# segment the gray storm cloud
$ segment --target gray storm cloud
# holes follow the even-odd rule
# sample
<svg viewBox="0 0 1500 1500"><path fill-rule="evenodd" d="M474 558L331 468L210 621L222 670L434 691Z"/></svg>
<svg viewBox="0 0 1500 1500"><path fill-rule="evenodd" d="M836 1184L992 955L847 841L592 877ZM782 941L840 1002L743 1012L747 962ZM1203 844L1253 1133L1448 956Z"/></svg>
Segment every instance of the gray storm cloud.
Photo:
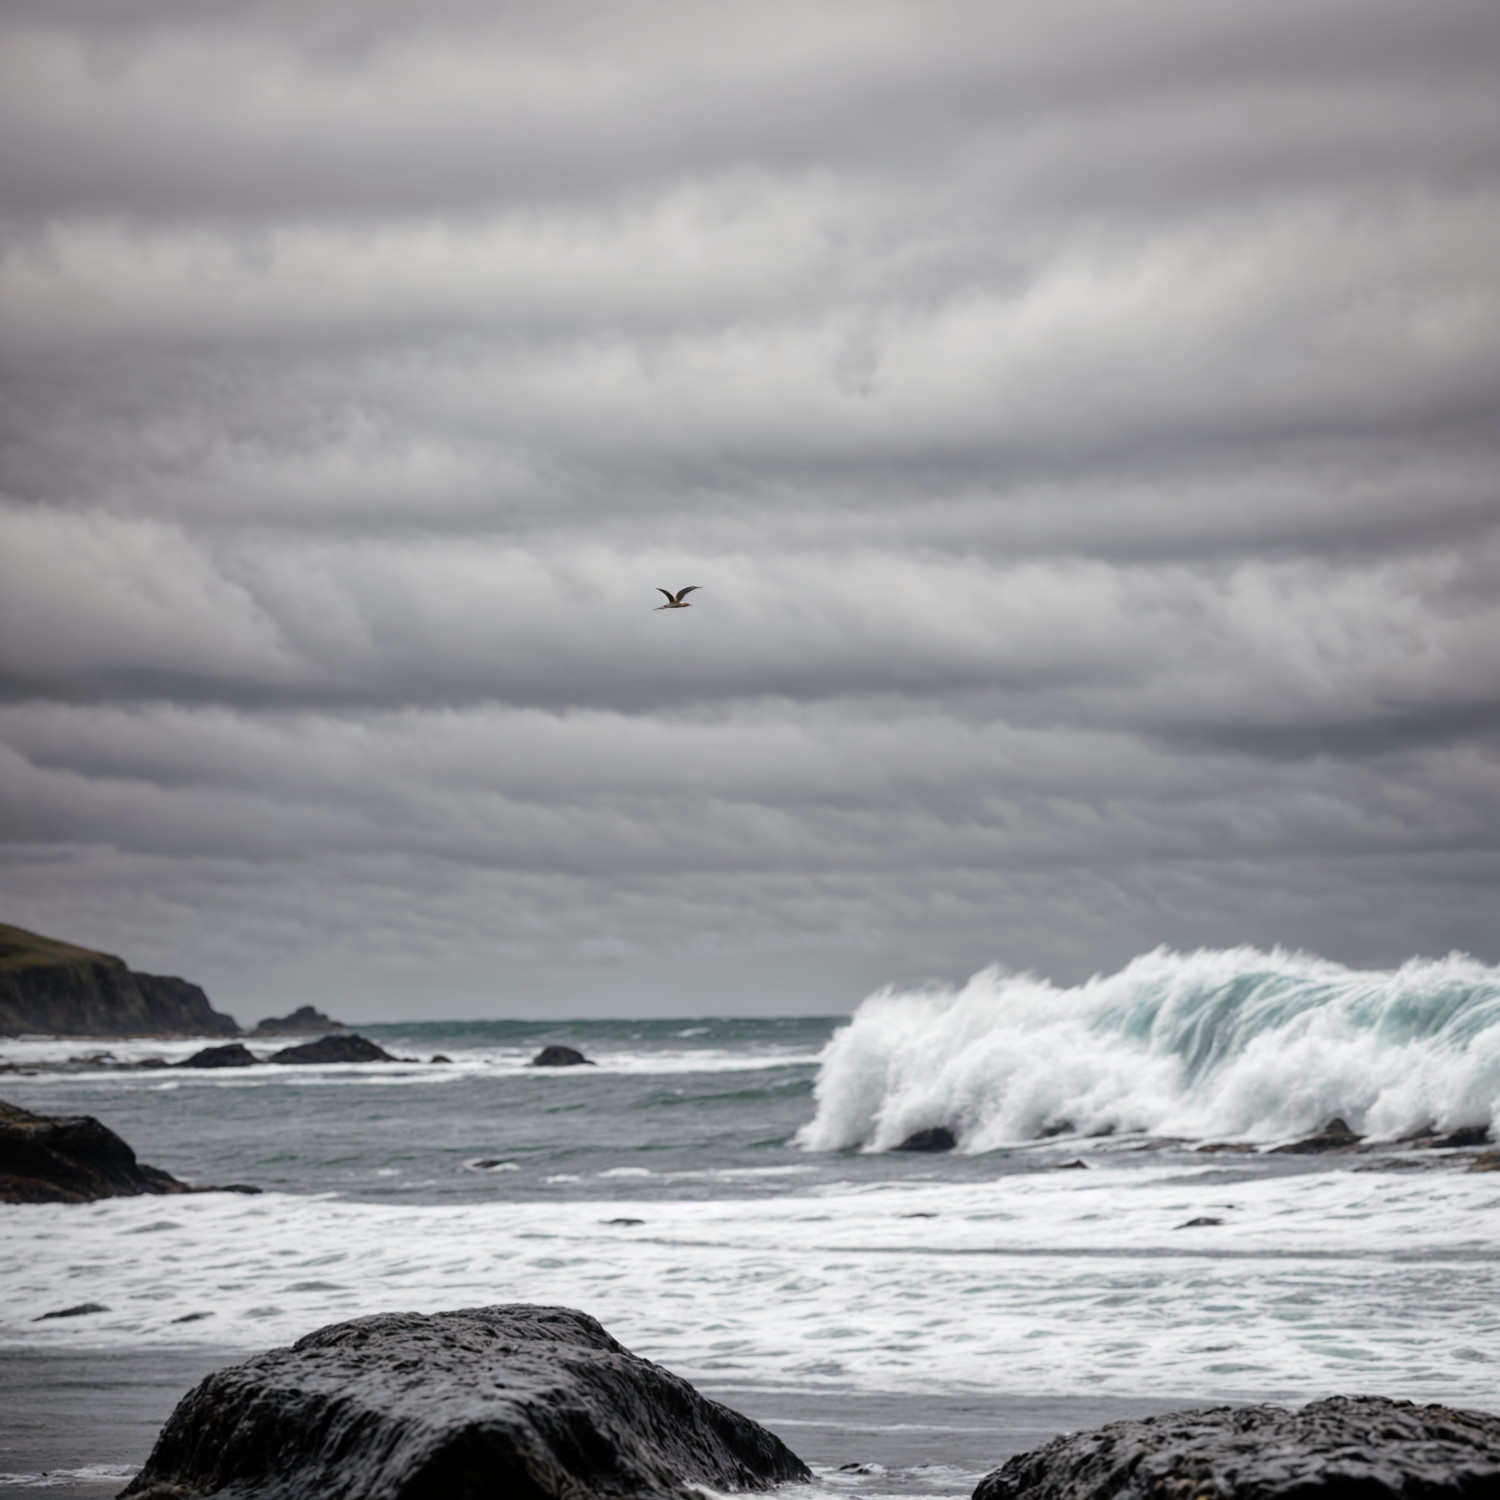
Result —
<svg viewBox="0 0 1500 1500"><path fill-rule="evenodd" d="M1007 962L1073 978L1152 946L1284 941L1370 965L1460 946L1491 959L1500 798L1500 423L1500 192L1493 181L1500 15L1484 3L1203 6L1073 4L551 5L7 5L0 12L0 799L7 917L197 978L252 1017L297 990L360 1014L843 1009L871 986ZM656 619L654 587L693 583L695 609Z"/></svg>

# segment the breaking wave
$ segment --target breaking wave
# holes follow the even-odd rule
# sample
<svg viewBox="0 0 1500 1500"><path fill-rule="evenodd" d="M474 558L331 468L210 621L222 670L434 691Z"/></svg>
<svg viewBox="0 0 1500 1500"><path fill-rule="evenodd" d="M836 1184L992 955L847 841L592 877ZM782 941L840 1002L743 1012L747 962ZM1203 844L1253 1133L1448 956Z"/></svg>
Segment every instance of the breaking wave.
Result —
<svg viewBox="0 0 1500 1500"><path fill-rule="evenodd" d="M1441 960L1414 959L1391 971L1359 971L1303 953L1236 948L1182 954L1163 949L1136 958L1120 972L1065 989L1037 977L985 968L957 990L876 993L830 1041L821 1059L815 1118L799 1133L799 1143L811 1150L889 1149L920 1129L946 1125L970 1153L1054 1134L1133 1133L1270 1142L1307 1134L1336 1116L1375 1139L1494 1123L1500 1111L1500 970L1458 953Z"/></svg>

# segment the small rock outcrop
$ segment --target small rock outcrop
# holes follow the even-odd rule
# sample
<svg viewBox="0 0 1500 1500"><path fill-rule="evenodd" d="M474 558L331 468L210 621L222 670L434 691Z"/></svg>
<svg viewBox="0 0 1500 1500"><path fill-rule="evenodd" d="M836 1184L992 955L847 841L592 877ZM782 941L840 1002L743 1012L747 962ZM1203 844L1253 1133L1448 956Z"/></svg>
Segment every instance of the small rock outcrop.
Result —
<svg viewBox="0 0 1500 1500"><path fill-rule="evenodd" d="M260 1061L241 1043L236 1042L202 1049L175 1066L179 1067L207 1069L258 1066Z"/></svg>
<svg viewBox="0 0 1500 1500"><path fill-rule="evenodd" d="M399 1060L374 1043L355 1033L341 1033L324 1037L318 1041L286 1048L272 1054L266 1061L275 1064L312 1064L390 1062Z"/></svg>
<svg viewBox="0 0 1500 1500"><path fill-rule="evenodd" d="M118 957L46 937L12 925L0 924L0 1035L42 1034L68 1036L237 1036L242 1033L232 1017L215 1012L202 989L180 978L134 973Z"/></svg>
<svg viewBox="0 0 1500 1500"><path fill-rule="evenodd" d="M595 1066L595 1063L573 1048L557 1045L549 1045L541 1050L531 1061L530 1066L537 1067L566 1067L584 1065Z"/></svg>
<svg viewBox="0 0 1500 1500"><path fill-rule="evenodd" d="M1353 1131L1341 1117L1334 1117L1317 1134L1299 1141L1273 1148L1271 1154L1313 1154L1348 1151L1358 1146L1363 1137Z"/></svg>
<svg viewBox="0 0 1500 1500"><path fill-rule="evenodd" d="M1186 1411L1139 1421L1118 1422L1090 1432L1057 1438L1035 1451L1015 1456L980 1482L972 1500L1164 1500L1168 1497L1210 1497L1214 1500L1446 1500L1475 1500L1500 1493L1500 1415L1373 1397L1331 1397L1294 1412L1268 1405Z"/></svg>
<svg viewBox="0 0 1500 1500"><path fill-rule="evenodd" d="M0 1100L0 1201L12 1203L87 1202L106 1197L146 1194L171 1194L193 1191L189 1186L164 1171L138 1162L130 1145L92 1116L39 1116Z"/></svg>
<svg viewBox="0 0 1500 1500"><path fill-rule="evenodd" d="M330 1496L379 1496L383 1500L490 1500L702 1499L702 1490L765 1490L778 1483L810 1480L808 1469L767 1429L698 1393L690 1384L621 1347L592 1317L569 1308L509 1305L431 1314L383 1314L336 1324L207 1378L178 1404L143 1469L121 1497L274 1495L277 1500L326 1500Z"/></svg>
<svg viewBox="0 0 1500 1500"><path fill-rule="evenodd" d="M945 1126L936 1126L919 1130L906 1137L894 1150L912 1152L946 1152L954 1149L958 1143L953 1131Z"/></svg>
<svg viewBox="0 0 1500 1500"><path fill-rule="evenodd" d="M346 1030L344 1023L331 1018L310 1005L303 1005L284 1018L268 1018L261 1020L250 1034L252 1038L289 1035L323 1035Z"/></svg>

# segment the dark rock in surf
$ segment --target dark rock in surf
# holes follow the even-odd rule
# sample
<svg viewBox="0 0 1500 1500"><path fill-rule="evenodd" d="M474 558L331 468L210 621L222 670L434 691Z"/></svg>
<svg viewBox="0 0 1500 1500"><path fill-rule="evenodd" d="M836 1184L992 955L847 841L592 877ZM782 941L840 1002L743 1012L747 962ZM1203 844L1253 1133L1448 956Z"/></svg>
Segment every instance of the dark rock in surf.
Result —
<svg viewBox="0 0 1500 1500"><path fill-rule="evenodd" d="M626 1350L587 1315L567 1308L510 1305L432 1314L383 1314L331 1326L207 1378L178 1404L144 1467L121 1496L275 1495L276 1500L326 1500L330 1496L380 1496L382 1500L490 1500L624 1499L701 1500L701 1490L764 1490L780 1483L811 1480L808 1470L775 1436L752 1421L700 1395L688 1383Z"/></svg>
<svg viewBox="0 0 1500 1500"><path fill-rule="evenodd" d="M429 1062L430 1065L451 1065L453 1059L443 1054L435 1054L430 1057Z"/></svg>
<svg viewBox="0 0 1500 1500"><path fill-rule="evenodd" d="M1500 1492L1500 1415L1373 1397L1332 1397L1292 1412L1273 1406L1221 1407L1111 1424L1095 1431L1057 1438L1033 1452L1018 1455L980 1481L972 1500L1162 1500L1206 1496L1219 1500L1474 1500Z"/></svg>
<svg viewBox="0 0 1500 1500"><path fill-rule="evenodd" d="M111 1311L106 1305L92 1302L88 1302L63 1309L42 1314L31 1321L37 1322L54 1319L58 1319L97 1314Z"/></svg>
<svg viewBox="0 0 1500 1500"><path fill-rule="evenodd" d="M258 1066L260 1061L241 1043L236 1042L203 1049L174 1066L186 1068L200 1068L204 1069Z"/></svg>
<svg viewBox="0 0 1500 1500"><path fill-rule="evenodd" d="M91 1116L39 1116L0 1100L0 1201L12 1203L82 1203L113 1196L184 1193L194 1190L165 1171L137 1162L134 1152L124 1140Z"/></svg>
<svg viewBox="0 0 1500 1500"><path fill-rule="evenodd" d="M327 1034L348 1030L343 1023L329 1017L310 1005L303 1005L285 1018L267 1018L262 1020L250 1034L252 1038L288 1035L310 1035Z"/></svg>
<svg viewBox="0 0 1500 1500"><path fill-rule="evenodd" d="M1220 1226L1225 1222L1221 1218L1209 1216L1200 1216L1173 1227L1180 1229L1199 1227L1213 1227Z"/></svg>
<svg viewBox="0 0 1500 1500"><path fill-rule="evenodd" d="M267 1061L273 1064L296 1065L381 1062L394 1062L398 1060L376 1044L354 1032L322 1037L319 1041L282 1049L272 1054Z"/></svg>
<svg viewBox="0 0 1500 1500"><path fill-rule="evenodd" d="M957 1145L957 1139L952 1130L945 1126L937 1126L916 1131L907 1137L893 1149L897 1151L926 1152L943 1152L953 1150Z"/></svg>
<svg viewBox="0 0 1500 1500"><path fill-rule="evenodd" d="M1198 1146L1194 1148L1196 1152L1209 1154L1220 1153L1227 1153L1246 1154L1255 1153L1259 1148L1253 1142L1210 1142Z"/></svg>
<svg viewBox="0 0 1500 1500"><path fill-rule="evenodd" d="M1268 1154L1313 1154L1348 1151L1357 1147L1364 1138L1351 1130L1347 1123L1340 1117L1334 1117L1320 1132L1303 1140L1276 1147Z"/></svg>
<svg viewBox="0 0 1500 1500"><path fill-rule="evenodd" d="M1489 1129L1485 1126L1478 1125L1457 1129L1445 1135L1435 1136L1421 1140L1417 1148L1427 1150L1472 1148L1491 1144Z"/></svg>
<svg viewBox="0 0 1500 1500"><path fill-rule="evenodd" d="M239 1036L240 1030L233 1018L215 1011L201 988L180 978L133 972L119 957L47 937L9 924L0 924L0 1035L41 1034L64 1036Z"/></svg>
<svg viewBox="0 0 1500 1500"><path fill-rule="evenodd" d="M1486 1152L1473 1159L1466 1171L1471 1172L1483 1172L1500 1171L1500 1152Z"/></svg>
<svg viewBox="0 0 1500 1500"><path fill-rule="evenodd" d="M567 1067L583 1065L596 1066L594 1062L575 1049L566 1046L550 1045L541 1050L531 1061L530 1066L537 1067Z"/></svg>
<svg viewBox="0 0 1500 1500"><path fill-rule="evenodd" d="M1080 1159L1075 1159L1068 1162L1058 1164L1056 1170L1088 1170L1088 1164Z"/></svg>

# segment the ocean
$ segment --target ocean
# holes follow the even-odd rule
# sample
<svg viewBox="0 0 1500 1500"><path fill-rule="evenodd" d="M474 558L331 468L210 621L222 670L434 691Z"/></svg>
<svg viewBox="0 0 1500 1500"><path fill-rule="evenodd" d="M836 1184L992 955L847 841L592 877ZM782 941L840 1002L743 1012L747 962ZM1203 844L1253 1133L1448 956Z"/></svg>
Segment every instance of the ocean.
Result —
<svg viewBox="0 0 1500 1500"><path fill-rule="evenodd" d="M257 1184L264 1192L0 1208L0 1394L13 1426L0 1440L0 1487L108 1494L139 1464L170 1404L204 1371L361 1313L522 1301L581 1307L625 1344L769 1425L815 1466L818 1494L965 1496L988 1468L1059 1430L1189 1405L1371 1393L1500 1411L1500 1173L1467 1170L1481 1151L1414 1142L1496 1122L1500 1104L1500 970L1460 956L1371 973L1298 954L1247 950L1143 955L1118 973L1069 988L989 969L958 988L872 995L851 1018L402 1023L359 1027L403 1063L220 1071L68 1071L68 1057L184 1058L202 1042L0 1040L0 1096L40 1113L93 1113L152 1163L193 1182ZM1339 1117L1367 1141L1339 1155L1276 1152ZM594 1066L536 1070L528 1061L548 1043L579 1048ZM913 1133L942 1126L959 1144L945 1153L890 1150ZM42 1316L90 1301L107 1310L63 1319Z"/></svg>

